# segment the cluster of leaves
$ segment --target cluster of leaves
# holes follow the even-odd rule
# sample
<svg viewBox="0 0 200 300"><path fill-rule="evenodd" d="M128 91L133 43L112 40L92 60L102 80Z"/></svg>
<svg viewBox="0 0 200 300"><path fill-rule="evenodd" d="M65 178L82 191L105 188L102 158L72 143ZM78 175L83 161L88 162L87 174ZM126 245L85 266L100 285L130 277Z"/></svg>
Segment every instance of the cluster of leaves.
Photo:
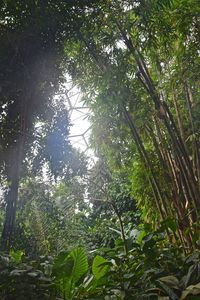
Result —
<svg viewBox="0 0 200 300"><path fill-rule="evenodd" d="M32 261L23 258L23 251L15 251L11 250L9 256L1 253L0 260L0 297L5 300L16 299L24 300L27 299L50 299L52 292L51 285L52 287L52 281L48 274L48 268L51 258L40 257L42 258L37 261Z"/></svg>
<svg viewBox="0 0 200 300"><path fill-rule="evenodd" d="M11 182L10 191L15 191L15 198L6 198L7 208L5 240L13 228L18 191L20 185L15 244L17 249L23 248L31 256L34 251L38 260L21 259L22 253L12 251L8 257L2 253L0 263L0 297L5 300L14 299L97 299L101 300L156 299L198 299L200 292L200 254L197 250L185 258L183 250L168 244L162 229L151 233L144 231L134 240L130 233L138 221L135 213L136 208L132 198L136 199L137 205L142 211L142 217L158 228L162 218L170 217L176 220L176 224L170 219L161 225L167 230L170 239L178 245L182 243L185 250L197 246L200 226L196 223L199 203L200 160L199 151L199 15L199 6L195 0L117 1L90 1L90 7L87 1L16 1L16 8L7 0L0 10L2 47L0 100L1 104L0 117L2 179ZM53 95L62 88L66 57L69 72L84 92L84 99L92 112L91 119L93 131L92 143L100 158L88 177L88 206L84 203L85 187L80 178L86 171L84 157L73 150L68 140L69 130L68 114L63 101L52 103ZM21 180L27 176L42 175L43 166L48 163L48 171L59 181L54 190L42 182ZM61 244L61 249L68 249L54 258L37 256L42 253L56 253ZM81 247L71 250L72 246L85 243L89 254ZM16 145L18 145L18 159L16 163ZM39 125L41 129L34 130Z"/></svg>
<svg viewBox="0 0 200 300"><path fill-rule="evenodd" d="M184 240L185 232L190 225L188 209L194 211L194 206L199 207L199 197L192 202L189 190L187 195L183 192L183 181L186 186L191 183L191 177L184 179L182 171L186 165L182 160L188 161L188 167L194 175L195 196L199 193L199 133L197 117L199 113L199 74L196 69L199 64L199 6L196 1L163 0L149 1L102 1L86 15L82 15L82 25L78 33L72 37L69 44L65 46L68 69L73 78L81 87L84 94L83 99L92 110L91 119L93 135L92 140L95 150L104 154L112 171L117 169L121 172L125 172L130 181L130 188L144 219L153 223L156 228L160 220L169 216L177 220ZM193 241L189 237L185 243L187 248ZM159 110L160 104L164 104L168 111ZM190 154L186 159L185 153Z"/></svg>
<svg viewBox="0 0 200 300"><path fill-rule="evenodd" d="M26 254L34 259L41 255L45 255L49 254L54 255L64 248L70 249L79 245L85 246L87 242L86 239L86 225L84 221L84 217L87 208L84 199L84 186L79 177L73 177L66 182L62 181L52 184L39 179L31 178L24 180L21 186L19 195L16 219L15 237L12 245L17 249L23 249Z"/></svg>
<svg viewBox="0 0 200 300"><path fill-rule="evenodd" d="M37 262L28 260L22 257L23 251L11 251L9 256L1 255L0 267L1 265L0 276L1 279L0 290L1 299L61 299L70 300L75 299L79 300L84 299L102 300L109 299L115 300L136 299L140 300L153 299L183 300L188 299L198 299L200 292L200 252L196 250L192 254L185 256L180 248L172 247L165 241L163 232L159 231L147 234L143 231L141 231L136 241L129 243L129 248L128 253L124 253L124 245L122 240L116 240L114 248L100 248L95 251L95 257L93 250L89 255L89 260L84 249L80 247L76 248L69 252L63 251L53 259L52 257L40 257Z"/></svg>
<svg viewBox="0 0 200 300"><path fill-rule="evenodd" d="M63 51L64 40L75 31L77 26L76 21L78 14L77 9L84 12L86 1L69 1L57 3L57 1L24 1L1 1L0 10L0 36L1 40L0 55L0 140L1 144L0 151L0 160L1 170L0 175L3 187L7 189L5 193L5 211L4 226L2 234L2 248L8 249L13 240L13 235L19 186L23 178L31 173L31 175L41 173L44 165L48 166L49 175L56 177L68 177L72 175L77 175L81 159L79 153L73 150L68 138L69 132L69 123L68 112L63 98L60 96L56 104L54 99L57 92L62 93L66 82Z"/></svg>

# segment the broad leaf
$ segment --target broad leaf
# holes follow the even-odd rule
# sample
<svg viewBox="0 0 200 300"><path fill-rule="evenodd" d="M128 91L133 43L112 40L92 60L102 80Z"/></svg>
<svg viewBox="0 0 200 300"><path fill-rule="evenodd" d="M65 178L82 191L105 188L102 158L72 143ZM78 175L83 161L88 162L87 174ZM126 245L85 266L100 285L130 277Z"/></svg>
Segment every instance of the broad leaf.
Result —
<svg viewBox="0 0 200 300"><path fill-rule="evenodd" d="M96 256L93 261L92 267L92 271L96 279L100 279L102 277L108 272L110 268L109 263L106 259L100 256ZM106 264L107 263L109 264Z"/></svg>
<svg viewBox="0 0 200 300"><path fill-rule="evenodd" d="M187 299L187 296L190 295L197 296L195 295L200 295L200 283L199 283L195 285L191 285L186 288L182 293L181 298L181 300L183 300Z"/></svg>
<svg viewBox="0 0 200 300"><path fill-rule="evenodd" d="M80 248L76 248L68 255L73 258L74 262L74 263L71 275L72 279L75 283L85 274L87 273L88 269L88 260L86 255L84 249Z"/></svg>
<svg viewBox="0 0 200 300"><path fill-rule="evenodd" d="M159 278L159 281L161 281L171 287L177 289L179 289L179 281L175 276L169 275L171 276L167 276Z"/></svg>

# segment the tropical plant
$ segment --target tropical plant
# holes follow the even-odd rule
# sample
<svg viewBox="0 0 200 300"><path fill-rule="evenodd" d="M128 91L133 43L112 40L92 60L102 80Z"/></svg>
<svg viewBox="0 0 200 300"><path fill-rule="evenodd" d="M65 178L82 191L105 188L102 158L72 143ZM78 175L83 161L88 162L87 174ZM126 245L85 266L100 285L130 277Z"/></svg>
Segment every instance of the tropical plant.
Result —
<svg viewBox="0 0 200 300"><path fill-rule="evenodd" d="M184 1L161 1L108 1L103 1L87 14L82 16L82 27L71 40L70 48L66 46L66 55L68 59L69 69L73 79L81 86L84 94L83 98L92 111L92 121L97 147L102 149L111 165L114 157L119 166L132 165L129 172L132 173L135 166L139 165L144 171L144 184L147 188L148 194L138 200L138 204L152 219L154 224L169 217L174 218L177 223L177 235L180 242L187 248L196 247L193 236L197 234L195 228L191 228L193 223L198 220L199 198L199 183L198 168L199 162L198 138L196 118L198 102L197 96L199 90L198 85L199 79L192 81L193 76L194 60L198 66L198 19L196 13L199 9L197 2L191 0L192 8ZM177 18L177 11L182 12L182 16L187 16L187 24L181 21L183 17ZM193 67L189 68L185 63L186 59Z"/></svg>

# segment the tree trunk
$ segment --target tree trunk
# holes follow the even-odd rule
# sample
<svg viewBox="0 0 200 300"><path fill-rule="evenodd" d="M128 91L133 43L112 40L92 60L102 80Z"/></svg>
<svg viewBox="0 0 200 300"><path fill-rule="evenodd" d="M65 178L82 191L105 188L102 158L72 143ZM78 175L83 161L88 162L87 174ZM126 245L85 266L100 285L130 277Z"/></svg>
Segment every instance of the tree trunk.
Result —
<svg viewBox="0 0 200 300"><path fill-rule="evenodd" d="M21 153L21 146L19 142L17 146L16 144L16 148L12 148L10 151L9 160L7 168L8 179L9 187L5 198L6 202L6 211L4 224L2 233L1 246L2 250L6 252L8 252L13 241L14 225L16 213L16 207L18 195L18 191L20 178Z"/></svg>
<svg viewBox="0 0 200 300"><path fill-rule="evenodd" d="M185 137L183 124L181 119L180 108L179 108L176 94L174 88L172 90L172 98L175 109L176 117L178 124L178 125L180 132L181 137L185 145Z"/></svg>

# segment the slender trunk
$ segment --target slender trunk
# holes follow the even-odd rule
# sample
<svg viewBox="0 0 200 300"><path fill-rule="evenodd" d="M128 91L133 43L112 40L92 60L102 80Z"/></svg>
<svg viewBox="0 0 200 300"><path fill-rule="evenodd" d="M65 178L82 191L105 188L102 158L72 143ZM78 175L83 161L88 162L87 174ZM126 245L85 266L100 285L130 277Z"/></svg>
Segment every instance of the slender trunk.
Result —
<svg viewBox="0 0 200 300"><path fill-rule="evenodd" d="M159 117L163 122L171 140L172 144L181 174L182 181L183 185L183 189L188 192L189 207L194 207L191 216L193 221L196 221L198 213L198 209L200 208L200 193L198 184L187 150L185 146L184 141L179 132L177 128L172 114L166 102L165 101L161 101L147 67L142 55L134 45L131 40L127 35L120 24L116 20L116 24L124 40L124 42L130 52L133 56L137 64L138 68L137 76L140 81L153 101ZM188 244L191 249L191 236L188 236ZM190 229L190 224L188 224L188 229Z"/></svg>
<svg viewBox="0 0 200 300"><path fill-rule="evenodd" d="M172 95L173 103L175 108L177 123L178 121L178 125L180 132L181 137L184 142L185 140L184 130L181 118L180 110L179 108L177 99L176 94L174 89L173 88Z"/></svg>
<svg viewBox="0 0 200 300"><path fill-rule="evenodd" d="M128 249L127 242L125 234L123 222L120 214L117 208L117 207L114 202L111 202L111 205L118 219L120 226L121 236L124 243L124 249L126 256L128 253Z"/></svg>
<svg viewBox="0 0 200 300"><path fill-rule="evenodd" d="M18 195L19 182L20 178L20 171L21 159L20 150L21 148L19 143L14 150L13 148L10 152L8 166L7 170L9 186L8 191L5 198L6 202L6 211L4 224L2 234L1 247L3 251L8 252L12 244L13 238L14 229L14 225L16 213L16 207Z"/></svg>
<svg viewBox="0 0 200 300"><path fill-rule="evenodd" d="M176 126L174 122L173 117L168 107L164 102L163 105L167 114L169 118L170 124L166 119L164 120L166 128L167 128L170 135L175 154L176 154L179 165L180 170L183 172L183 176L185 177L185 182L188 188L191 196L192 203L197 211L200 205L200 196L199 191L195 177L191 163L190 159L186 150L183 142L180 136Z"/></svg>
<svg viewBox="0 0 200 300"><path fill-rule="evenodd" d="M5 219L1 239L1 247L4 252L9 252L11 246L12 246L14 235L14 227L16 215L16 210L18 195L20 176L21 166L23 161L23 157L25 138L27 119L28 116L27 111L27 101L26 97L24 102L23 100L21 104L20 127L19 135L16 139L16 143L12 143L10 146L9 152L7 156L7 163L6 161L7 169L7 178L9 186L8 191L5 198L6 202L6 208Z"/></svg>
<svg viewBox="0 0 200 300"><path fill-rule="evenodd" d="M127 47L133 55L137 64L138 68L137 75L141 82L152 99L154 103L160 119L162 120L166 128L171 139L173 148L179 157L178 164L180 164L179 169L184 170L184 175L187 179L192 181L194 177L191 171L191 167L190 162L182 137L177 130L175 123L166 103L162 102L161 101L150 75L147 67L141 54L133 45L131 40L127 36L125 32L122 28L120 24L116 21L116 23ZM135 126L131 116L129 112L122 103L122 110L128 125L130 129L139 153L143 161L148 173L148 177L152 190L155 200L156 206L163 221L168 215L168 205L170 205L160 189L158 182L153 170L151 160L150 160ZM84 39L82 39L89 51L90 55L103 74L107 70L106 66L102 65L88 45ZM196 190L195 182L189 184L189 190L192 200L193 204L197 207L198 190ZM186 189L188 189L187 180L185 180L184 183L186 185ZM194 190L197 194L195 197Z"/></svg>
<svg viewBox="0 0 200 300"><path fill-rule="evenodd" d="M122 109L123 113L131 131L137 147L140 154L143 159L144 159L145 165L148 171L150 171L151 176L147 176L149 177L149 181L151 185L153 193L155 198L157 209L158 209L162 219L164 220L167 216L166 207L165 202L163 198L154 173L152 169L151 164L145 149L141 140L138 134L131 117L129 113L126 109L122 104ZM82 35L79 33L81 39L88 49L90 56L102 73L105 73L107 67L101 63L100 62L96 55Z"/></svg>
<svg viewBox="0 0 200 300"><path fill-rule="evenodd" d="M150 173L149 180L155 197L156 205L163 220L168 216L166 204L156 178L156 177L152 168L150 160L141 140L139 135L135 127L134 123L130 114L123 105L123 111L128 124L130 128L135 142L142 159L144 160L144 163L146 168Z"/></svg>
<svg viewBox="0 0 200 300"><path fill-rule="evenodd" d="M170 137L179 162L180 168L184 173L186 181L187 187L190 191L192 202L191 204L195 206L196 212L200 206L200 194L191 163L186 149L183 141L178 131L172 115L166 102L161 102L158 94L155 88L154 82L152 80L147 67L141 53L138 50L133 44L131 40L127 36L126 32L122 28L120 24L116 20L116 23L121 33L124 40L125 45L126 45L130 52L134 57L138 67L139 71L137 74L140 81L141 81L147 92L153 101L156 109L158 113L159 117L163 122L167 130Z"/></svg>
<svg viewBox="0 0 200 300"><path fill-rule="evenodd" d="M193 166L194 172L199 183L200 185L200 157L198 141L196 137L195 127L193 117L192 108L194 104L192 92L190 87L188 83L186 81L184 87L185 85L186 98L188 110L189 117L191 125L192 132L193 152Z"/></svg>
<svg viewBox="0 0 200 300"><path fill-rule="evenodd" d="M159 146L158 142L156 138L155 132L154 132L152 127L150 125L146 125L145 127L147 131L147 133L152 141L153 143L154 148L161 166L162 169L163 167L163 170L167 171L168 167L166 163L166 161L163 156L163 154ZM168 172L166 172L166 175L168 175ZM167 179L169 180L169 175Z"/></svg>

